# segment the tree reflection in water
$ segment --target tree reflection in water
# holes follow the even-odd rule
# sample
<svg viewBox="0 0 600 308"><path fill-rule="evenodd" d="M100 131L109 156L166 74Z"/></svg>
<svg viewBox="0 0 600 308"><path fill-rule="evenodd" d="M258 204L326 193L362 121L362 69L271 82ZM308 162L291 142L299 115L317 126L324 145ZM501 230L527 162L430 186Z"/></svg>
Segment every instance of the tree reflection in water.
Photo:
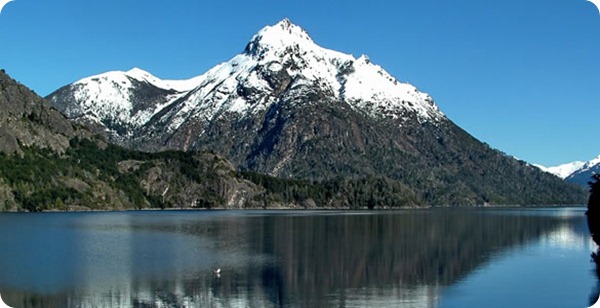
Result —
<svg viewBox="0 0 600 308"><path fill-rule="evenodd" d="M407 211L358 213L326 212L280 212L261 214L230 214L199 220L178 218L171 224L130 223L129 228L133 261L128 273L113 272L115 285L90 285L87 290L77 286L68 286L57 294L45 294L5 288L1 296L16 307L268 307L306 307L349 306L358 302L372 306L406 303L407 307L435 307L440 288L456 283L490 260L493 256L540 238L562 227L564 223L560 218L542 215L526 215L527 211L489 210L436 209ZM162 245L154 240L149 251L137 234L145 234L151 230L167 236L185 233L190 236L188 246L196 239L215 239L209 250L200 249L194 257L195 263L181 265L181 256L173 255L173 259L159 259L170 251L181 250L186 241ZM153 263L144 262L139 256L149 253L147 260L157 259L178 264L174 269L190 266L167 275L161 266L152 271ZM220 263L197 266L208 255L218 256ZM218 278L213 272L217 266L223 270ZM91 282L96 277L84 277Z"/></svg>
<svg viewBox="0 0 600 308"><path fill-rule="evenodd" d="M503 214L493 215L484 211L450 209L437 211L433 214L428 211L418 211L403 215L371 215L367 217L358 215L303 217L265 217L262 226L273 229L268 232L255 232L258 236L254 242L257 250L278 256L280 270L285 284L285 298L292 299L300 297L307 305L320 306L326 300L337 303L344 303L346 294L342 290L380 290L391 289L413 294L423 287L435 288L450 285L463 278L487 261L493 255L507 249L522 245L531 240L537 238L559 226L560 221L547 217Z"/></svg>

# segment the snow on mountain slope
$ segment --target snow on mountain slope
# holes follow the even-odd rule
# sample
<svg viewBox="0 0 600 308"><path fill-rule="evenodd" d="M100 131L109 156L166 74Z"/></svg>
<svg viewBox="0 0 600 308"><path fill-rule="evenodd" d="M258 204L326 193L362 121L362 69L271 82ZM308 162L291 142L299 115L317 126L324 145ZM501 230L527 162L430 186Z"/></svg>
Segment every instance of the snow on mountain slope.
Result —
<svg viewBox="0 0 600 308"><path fill-rule="evenodd" d="M270 69L275 70L280 66L290 67L287 71L293 77L304 77L306 83L320 83L322 87L328 88L336 97L344 100L357 108L373 105L369 110L375 114L378 110L393 116L399 116L396 112L401 109L415 111L421 118L434 119L442 115L430 96L420 92L413 86L407 83L401 83L379 66L374 64L364 55L357 59L350 55L323 48L315 44L305 31L288 20L284 20L275 25L265 27L254 36L246 49L261 65L270 63L278 65Z"/></svg>
<svg viewBox="0 0 600 308"><path fill-rule="evenodd" d="M435 120L444 117L429 95L420 92L412 85L399 82L379 66L372 64L365 55L357 59L350 55L317 46L304 30L286 19L273 26L267 26L254 35L244 52L228 61L217 66L198 78L202 83L187 96L186 101L171 117L170 131L176 130L181 124L190 119L208 121L231 112L240 114L253 113L263 110L278 100L277 93L287 88L290 94L302 95L302 91L307 88L316 87L338 99L346 102L355 108L363 110L374 116L389 116L396 118L410 113L424 120ZM289 79L289 83L277 81L273 76L282 76Z"/></svg>
<svg viewBox="0 0 600 308"><path fill-rule="evenodd" d="M408 83L401 83L379 66L372 63L365 55L357 59L350 55L320 47L313 42L306 31L285 19L275 25L265 27L252 37L243 53L197 77L187 80L162 80L138 68L126 72L116 71L85 78L74 83L61 95L55 92L48 97L53 104L64 105L61 111L71 118L80 117L105 125L115 123L120 127L138 128L146 124L159 113L164 117L170 132L175 130L186 121L201 121L208 122L221 116L232 113L242 115L263 110L280 99L278 95L284 92L288 95L303 95L306 89L316 87L340 101L346 102L354 108L376 117L416 117L421 121L436 121L444 117L429 95L420 91ZM167 107L168 112L161 113Z"/></svg>
<svg viewBox="0 0 600 308"><path fill-rule="evenodd" d="M539 165L535 165L542 170L553 174L563 179L568 182L578 184L584 187L588 187L588 183L591 179L592 175L596 173L600 173L600 156L597 157L587 162L577 161L553 167L546 167Z"/></svg>
<svg viewBox="0 0 600 308"><path fill-rule="evenodd" d="M588 171L597 166L600 164L600 156L597 157L587 162L576 171L580 172L584 172Z"/></svg>
<svg viewBox="0 0 600 308"><path fill-rule="evenodd" d="M151 84L160 88L169 90L170 88L179 92L184 92L189 91L198 86L202 82L203 76L199 76L195 77L185 80L162 80L143 70L138 68L134 68L126 72L121 72L128 76L141 81L146 81Z"/></svg>
<svg viewBox="0 0 600 308"><path fill-rule="evenodd" d="M380 108L397 116L399 111L404 110L414 110L422 119L434 119L442 115L441 113L429 95L421 92L415 87L407 83L401 83L379 66L372 64L368 58L364 55L354 61L354 72L346 76L344 86L345 91L343 93L347 101L360 108L365 108L374 113L378 112L376 108Z"/></svg>
<svg viewBox="0 0 600 308"><path fill-rule="evenodd" d="M565 178L566 182L575 183L587 188L588 186L588 182L592 180L592 176L595 174L600 173L600 156L599 156L587 162L582 166L578 169L573 172Z"/></svg>
<svg viewBox="0 0 600 308"><path fill-rule="evenodd" d="M128 71L113 71L81 79L68 86L62 88L47 97L51 103L68 117L74 119L84 118L89 121L107 126L106 130L114 134L131 135L130 128L138 128L147 122L152 116L177 99L201 83L201 76L186 80L162 80L143 70L135 68ZM128 131L115 132L123 129ZM108 126L118 126L118 128Z"/></svg>
<svg viewBox="0 0 600 308"><path fill-rule="evenodd" d="M585 164L585 162L579 161L575 161L573 162L564 164L557 166L551 167L547 167L540 165L536 165L536 168L537 167L544 171L555 175L563 179L564 179L580 168Z"/></svg>

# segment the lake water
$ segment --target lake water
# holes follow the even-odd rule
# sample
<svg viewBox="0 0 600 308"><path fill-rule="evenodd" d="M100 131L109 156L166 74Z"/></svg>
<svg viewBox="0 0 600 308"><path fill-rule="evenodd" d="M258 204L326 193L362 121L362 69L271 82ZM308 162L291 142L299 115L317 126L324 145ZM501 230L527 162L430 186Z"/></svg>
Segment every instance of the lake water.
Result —
<svg viewBox="0 0 600 308"><path fill-rule="evenodd" d="M597 296L599 286L590 255L597 248L590 239L583 208L548 209L440 209L385 212L188 211L94 213L0 213L0 295L10 307L391 307L588 307ZM216 268L221 268L220 276L213 273Z"/></svg>

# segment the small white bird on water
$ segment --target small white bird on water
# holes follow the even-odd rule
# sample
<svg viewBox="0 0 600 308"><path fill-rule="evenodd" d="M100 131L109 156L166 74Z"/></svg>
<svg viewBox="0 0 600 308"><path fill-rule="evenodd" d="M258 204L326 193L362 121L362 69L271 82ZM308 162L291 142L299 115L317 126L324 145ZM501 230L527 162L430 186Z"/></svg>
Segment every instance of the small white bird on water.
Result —
<svg viewBox="0 0 600 308"><path fill-rule="evenodd" d="M221 270L222 269L218 268L213 271L213 272L216 277L220 277L221 271Z"/></svg>

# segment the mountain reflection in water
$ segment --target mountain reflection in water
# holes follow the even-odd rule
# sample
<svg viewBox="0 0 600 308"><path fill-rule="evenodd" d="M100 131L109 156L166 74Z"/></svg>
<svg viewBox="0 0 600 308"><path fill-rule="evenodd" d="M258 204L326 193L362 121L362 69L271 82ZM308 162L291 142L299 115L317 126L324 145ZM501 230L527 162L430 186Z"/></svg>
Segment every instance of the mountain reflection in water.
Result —
<svg viewBox="0 0 600 308"><path fill-rule="evenodd" d="M539 240L556 241L557 246L585 242L587 231L584 224L572 224L575 216L580 222L581 210L566 216L557 210L503 210L435 209L387 212L298 212L280 211L224 212L171 212L4 214L0 215L0 246L11 253L0 255L0 288L0 293L7 304L14 307L320 307L328 306L351 307L369 306L436 307L441 289L457 282L505 251ZM212 272L217 268L222 268L219 277Z"/></svg>

